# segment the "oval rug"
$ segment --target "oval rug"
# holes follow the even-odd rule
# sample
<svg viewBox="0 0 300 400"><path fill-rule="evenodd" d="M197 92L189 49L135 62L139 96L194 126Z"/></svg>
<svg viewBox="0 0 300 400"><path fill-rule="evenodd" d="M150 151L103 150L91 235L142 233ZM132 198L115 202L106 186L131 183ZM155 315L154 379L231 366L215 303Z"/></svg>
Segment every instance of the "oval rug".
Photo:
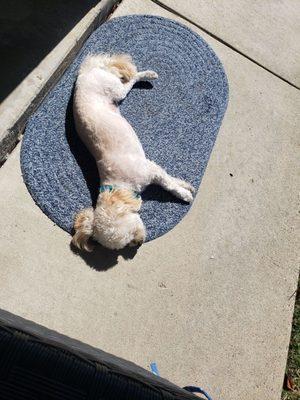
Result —
<svg viewBox="0 0 300 400"><path fill-rule="evenodd" d="M24 180L33 199L46 215L64 230L71 232L75 215L78 211L95 203L98 193L99 179L94 161L78 137L74 128L72 112L72 93L79 65L88 54L104 52L117 53L130 53L139 70L152 69L158 73L159 77L156 81L137 84L120 106L121 112L134 127L143 145L146 155L166 169L172 175L184 179L199 187L206 166L226 109L228 96L228 86L226 76L221 63L215 53L201 37L179 23L161 17L132 15L113 19L100 26L89 38L73 62L28 122L22 144L21 155L21 166ZM144 200L141 215L147 229L147 240L151 240L165 233L175 226L189 210L190 205L184 204L160 188L151 186L142 195Z"/></svg>

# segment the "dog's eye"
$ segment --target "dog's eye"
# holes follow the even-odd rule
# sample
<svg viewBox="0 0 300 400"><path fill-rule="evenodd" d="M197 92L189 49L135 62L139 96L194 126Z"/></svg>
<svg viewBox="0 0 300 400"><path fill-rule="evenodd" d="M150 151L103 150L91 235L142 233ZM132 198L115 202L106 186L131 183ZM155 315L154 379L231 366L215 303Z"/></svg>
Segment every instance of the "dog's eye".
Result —
<svg viewBox="0 0 300 400"><path fill-rule="evenodd" d="M122 83L125 83L126 81L126 79L123 75L120 79Z"/></svg>

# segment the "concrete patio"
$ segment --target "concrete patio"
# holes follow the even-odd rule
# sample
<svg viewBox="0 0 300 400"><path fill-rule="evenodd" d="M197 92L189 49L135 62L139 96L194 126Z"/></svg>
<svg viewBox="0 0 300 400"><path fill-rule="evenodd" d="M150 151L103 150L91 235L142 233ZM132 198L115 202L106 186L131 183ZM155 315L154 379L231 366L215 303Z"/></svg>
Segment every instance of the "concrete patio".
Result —
<svg viewBox="0 0 300 400"><path fill-rule="evenodd" d="M298 62L300 37L299 26L300 4L290 0L282 10L274 0L263 6L258 1L250 2L243 0L238 13L235 8L237 2L221 0L219 8L204 1L191 0L184 2L177 0L161 2L189 20L184 19L149 0L123 0L112 17L131 14L152 14L174 19L188 26L208 42L222 61L228 77L230 92L229 105L196 200L185 219L165 236L143 245L133 257L119 256L118 263L106 253L97 252L84 258L69 250L70 236L54 225L33 202L22 180L19 162L20 143L0 170L1 212L0 247L0 307L13 313L132 361L147 368L151 361L156 361L162 376L181 386L189 384L200 385L210 393L214 400L280 400L287 354L299 268L297 261L299 238L297 231L299 179L299 117L300 101L300 71ZM259 26L258 35L252 35L247 19ZM227 44L204 32L197 26L201 26Z"/></svg>

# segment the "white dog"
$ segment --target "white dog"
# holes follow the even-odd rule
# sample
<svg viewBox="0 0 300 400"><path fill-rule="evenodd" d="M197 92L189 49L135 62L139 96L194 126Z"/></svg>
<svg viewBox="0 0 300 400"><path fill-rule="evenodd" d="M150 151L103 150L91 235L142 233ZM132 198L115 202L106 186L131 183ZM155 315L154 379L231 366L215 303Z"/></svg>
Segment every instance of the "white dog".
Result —
<svg viewBox="0 0 300 400"><path fill-rule="evenodd" d="M73 244L79 248L90 251L92 247L87 243L90 237L104 246L113 249L121 249L127 245L136 246L144 242L146 234L144 225L138 213L142 203L139 193L149 184L158 184L179 198L187 202L192 202L194 189L190 184L180 179L172 177L162 168L146 157L141 144L133 128L120 113L118 108L117 103L125 98L135 83L139 81L156 79L158 75L153 71L138 72L130 56L125 54L113 55L101 54L87 57L81 65L76 83L73 107L76 130L96 161L101 181L100 191L95 210L92 208L84 209L76 215L74 226L75 234L72 240Z"/></svg>

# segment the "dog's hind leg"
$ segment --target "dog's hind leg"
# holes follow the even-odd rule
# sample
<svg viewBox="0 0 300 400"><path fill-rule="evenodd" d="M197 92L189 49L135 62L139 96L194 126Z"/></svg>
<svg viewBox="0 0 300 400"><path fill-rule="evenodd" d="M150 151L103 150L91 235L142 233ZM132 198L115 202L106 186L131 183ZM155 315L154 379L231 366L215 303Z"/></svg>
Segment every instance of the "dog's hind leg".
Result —
<svg viewBox="0 0 300 400"><path fill-rule="evenodd" d="M189 183L178 178L173 177L168 174L164 169L152 161L149 161L150 175L150 183L159 185L171 193L175 196L189 203L193 201L193 194L195 190L193 186Z"/></svg>

